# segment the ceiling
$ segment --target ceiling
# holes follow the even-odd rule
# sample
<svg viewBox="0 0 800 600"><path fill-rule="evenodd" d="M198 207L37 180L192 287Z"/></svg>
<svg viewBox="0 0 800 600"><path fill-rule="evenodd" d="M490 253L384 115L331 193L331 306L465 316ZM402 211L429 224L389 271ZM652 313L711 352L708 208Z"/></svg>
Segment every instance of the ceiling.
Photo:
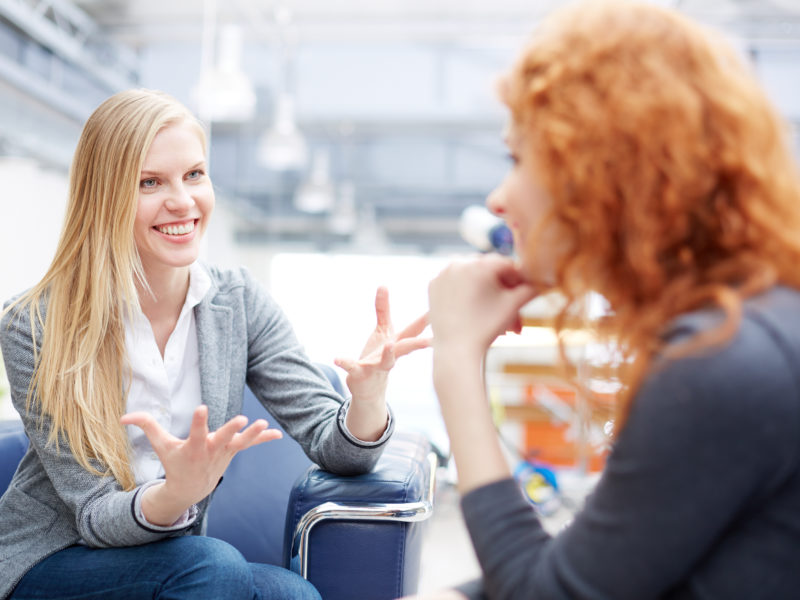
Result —
<svg viewBox="0 0 800 600"><path fill-rule="evenodd" d="M241 218L236 233L242 243L311 244L321 249L352 245L389 245L427 251L463 243L457 226L464 207L479 204L507 169L499 134L505 117L492 92L493 79L505 68L538 19L565 2L557 0L227 0L0 0L0 20L12 21L10 10L23 4L57 23L56 15L78 8L69 23L89 19L67 31L102 57L112 56L120 67L109 70L130 75L129 84L165 89L191 106L196 99L192 94L207 54L209 31L218 33L224 24L238 25L243 36L241 65L254 87L257 111L244 122L219 122L212 125L212 176L219 190ZM777 48L794 53L793 62L800 60L800 0L662 0L697 19L731 33L751 50ZM280 93L288 90L294 96L297 122L312 153L327 155L336 201L331 210L311 215L298 209L292 198L309 176L309 169L275 173L257 162L259 138L271 124ZM0 100L30 105L29 97L38 98L38 110L47 116L50 132L63 131L64 148L60 155L54 138L40 144L20 134L12 143L52 163L65 163L70 151L68 142L87 109L120 85L96 74L67 94L40 93L2 60L3 40L0 35ZM0 124L10 131L22 123L45 122L27 109L26 118L15 116ZM334 209L349 204L356 220L336 224ZM72 78L51 76L49 83L65 87Z"/></svg>
<svg viewBox="0 0 800 600"><path fill-rule="evenodd" d="M300 41L324 40L329 41L368 41L466 39L473 36L525 34L536 20L566 2L562 0L375 0L368 2L361 0L235 0L224 2L192 0L76 0L76 4L86 11L115 39L136 46L148 43L165 35L196 39L202 26L203 10L213 4L221 20L245 20L256 30L267 33L279 10L289 10L297 27ZM661 0L658 4L676 7L687 14L713 25L752 34L796 38L800 21L800 3L795 0Z"/></svg>

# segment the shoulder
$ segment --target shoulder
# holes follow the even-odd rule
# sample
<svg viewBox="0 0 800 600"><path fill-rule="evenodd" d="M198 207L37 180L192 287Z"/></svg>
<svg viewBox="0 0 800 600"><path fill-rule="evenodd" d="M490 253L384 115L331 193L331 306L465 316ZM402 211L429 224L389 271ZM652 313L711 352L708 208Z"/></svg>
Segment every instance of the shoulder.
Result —
<svg viewBox="0 0 800 600"><path fill-rule="evenodd" d="M199 264L210 277L215 293L234 293L238 290L256 285L254 277L246 267L232 268L222 268L218 266L204 263Z"/></svg>
<svg viewBox="0 0 800 600"><path fill-rule="evenodd" d="M24 300L26 292L14 296L5 301L3 305L2 318L0 318L0 340L6 340L11 336L16 334L23 333L30 339L31 327L31 306L30 302ZM46 303L43 299L38 308L43 319L46 312ZM41 334L40 327L37 327L37 334Z"/></svg>
<svg viewBox="0 0 800 600"><path fill-rule="evenodd" d="M765 459L774 460L779 453L786 460L797 460L800 447L800 370L800 292L783 288L775 288L744 303L741 322L734 336L725 343L689 355L656 360L635 396L628 424L645 436L660 436L664 433L687 444L706 448L709 444L721 447L734 445L762 450ZM707 310L690 313L677 319L670 328L669 344L677 344L722 322L720 311Z"/></svg>
<svg viewBox="0 0 800 600"><path fill-rule="evenodd" d="M721 344L709 347L679 359L658 359L655 364L654 373L664 370L690 378L696 377L716 387L730 382L742 394L749 389L738 387L744 384L763 386L770 380L784 387L794 401L800 396L800 291L778 286L744 301L740 323L732 338ZM666 335L667 349L674 348L696 335L712 330L723 322L724 316L719 309L697 310L679 317L671 324Z"/></svg>

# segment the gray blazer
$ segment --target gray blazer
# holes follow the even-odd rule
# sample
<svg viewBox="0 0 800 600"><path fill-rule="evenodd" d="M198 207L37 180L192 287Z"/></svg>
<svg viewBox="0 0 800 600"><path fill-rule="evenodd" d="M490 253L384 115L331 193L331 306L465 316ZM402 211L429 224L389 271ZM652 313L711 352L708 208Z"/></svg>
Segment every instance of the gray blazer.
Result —
<svg viewBox="0 0 800 600"><path fill-rule="evenodd" d="M245 383L293 438L300 443L310 459L329 471L345 474L365 473L374 466L391 431L391 424L380 441L368 445L353 438L342 425L347 406L306 356L282 311L246 270L225 271L207 267L213 286L195 309L199 350L202 401L209 408L209 427L212 431L240 412ZM141 487L124 492L113 477L95 477L76 463L66 443L62 443L60 453L46 443L50 420L34 410L25 413L25 401L34 366L30 324L27 310L5 316L0 325L0 341L14 405L20 413L31 444L5 494L0 499L0 599L6 598L26 572L45 557L81 541L91 547L113 547L141 545L172 536L202 534L208 497L197 506L197 516L181 528L155 527L141 523L136 516Z"/></svg>

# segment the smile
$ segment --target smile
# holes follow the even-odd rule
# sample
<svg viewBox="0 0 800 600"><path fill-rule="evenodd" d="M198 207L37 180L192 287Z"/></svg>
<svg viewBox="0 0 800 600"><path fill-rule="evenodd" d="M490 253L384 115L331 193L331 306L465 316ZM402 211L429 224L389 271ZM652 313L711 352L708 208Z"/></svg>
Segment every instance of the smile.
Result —
<svg viewBox="0 0 800 600"><path fill-rule="evenodd" d="M195 221L190 221L186 223L177 225L164 225L162 226L158 225L154 227L161 233L167 235L183 235L194 232L195 226Z"/></svg>

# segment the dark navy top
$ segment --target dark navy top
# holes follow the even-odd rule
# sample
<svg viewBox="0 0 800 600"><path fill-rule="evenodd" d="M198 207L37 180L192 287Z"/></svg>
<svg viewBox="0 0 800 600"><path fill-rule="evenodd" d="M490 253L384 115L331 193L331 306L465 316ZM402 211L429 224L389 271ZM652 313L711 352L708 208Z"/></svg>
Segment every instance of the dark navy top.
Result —
<svg viewBox="0 0 800 600"><path fill-rule="evenodd" d="M571 524L554 538L547 534L513 480L503 480L472 491L462 499L462 510L484 574L483 584L472 587L472 596L494 599L582 598L618 600L673 599L800 599L800 291L778 287L745 302L741 327L731 342L691 357L656 361L633 402L628 421L616 441L597 486ZM669 343L680 341L719 322L720 312L700 311L676 319L667 335Z"/></svg>

